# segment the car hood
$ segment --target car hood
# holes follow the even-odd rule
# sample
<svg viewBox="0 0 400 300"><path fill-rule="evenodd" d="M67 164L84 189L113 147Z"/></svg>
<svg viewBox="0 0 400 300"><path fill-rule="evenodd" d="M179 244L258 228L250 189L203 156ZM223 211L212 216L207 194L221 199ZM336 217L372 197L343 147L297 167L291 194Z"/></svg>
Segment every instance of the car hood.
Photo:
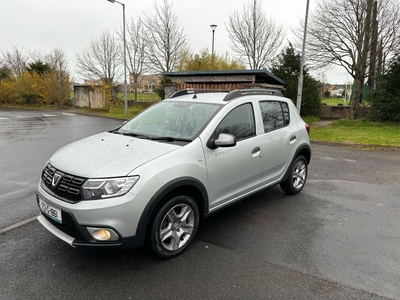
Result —
<svg viewBox="0 0 400 300"><path fill-rule="evenodd" d="M51 157L50 162L55 168L67 173L88 178L99 178L125 176L140 165L174 150L181 148L183 146L132 137L105 132L78 141L68 145L60 149Z"/></svg>

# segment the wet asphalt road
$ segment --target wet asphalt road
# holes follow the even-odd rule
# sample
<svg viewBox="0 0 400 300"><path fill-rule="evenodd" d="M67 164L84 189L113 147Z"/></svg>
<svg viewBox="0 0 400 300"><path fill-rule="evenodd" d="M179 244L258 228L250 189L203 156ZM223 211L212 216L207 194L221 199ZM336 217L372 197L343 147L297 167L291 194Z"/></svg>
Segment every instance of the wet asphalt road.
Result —
<svg viewBox="0 0 400 300"><path fill-rule="evenodd" d="M38 215L35 197L35 188L44 165L52 153L62 146L74 140L118 126L122 121L74 114L67 111L47 112L0 109L0 229L0 299L246 299L385 299L400 299L400 155L395 153L357 150L319 145L313 145L313 156L306 188L298 196L287 196L277 187L270 188L206 219L201 225L196 240L184 255L169 261L159 260L145 249L131 250L104 250L74 249L51 235L36 220L9 230L9 226Z"/></svg>

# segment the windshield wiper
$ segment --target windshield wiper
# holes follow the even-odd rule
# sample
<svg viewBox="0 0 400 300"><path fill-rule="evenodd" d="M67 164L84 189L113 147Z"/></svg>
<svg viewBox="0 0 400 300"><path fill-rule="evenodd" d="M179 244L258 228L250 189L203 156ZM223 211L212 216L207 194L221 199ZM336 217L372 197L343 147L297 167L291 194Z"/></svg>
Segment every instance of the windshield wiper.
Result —
<svg viewBox="0 0 400 300"><path fill-rule="evenodd" d="M136 133L132 132L123 132L116 130L112 131L109 132L116 134L120 134L128 136L135 137L141 139L148 139L156 141L178 142L192 142L192 140L191 139L179 138L175 138L170 136L164 137L156 137L158 136L153 137L146 135Z"/></svg>
<svg viewBox="0 0 400 300"><path fill-rule="evenodd" d="M193 140L189 139L179 138L175 138L171 136L155 136L150 139L153 141L158 141L175 142L185 142L189 143Z"/></svg>
<svg viewBox="0 0 400 300"><path fill-rule="evenodd" d="M190 139L180 138L176 138L168 136L169 137L154 137L150 138L151 140L160 141L177 142L175 141L184 142L192 142L192 140Z"/></svg>
<svg viewBox="0 0 400 300"><path fill-rule="evenodd" d="M109 133L118 134L122 134L122 132L119 132L118 129L116 129L108 131Z"/></svg>
<svg viewBox="0 0 400 300"><path fill-rule="evenodd" d="M151 139L150 136L139 134L131 132L126 132L114 131L111 133L120 134L127 136L135 137L141 139Z"/></svg>
<svg viewBox="0 0 400 300"><path fill-rule="evenodd" d="M134 133L122 133L125 135L135 137L141 139L151 139L151 137L146 135Z"/></svg>

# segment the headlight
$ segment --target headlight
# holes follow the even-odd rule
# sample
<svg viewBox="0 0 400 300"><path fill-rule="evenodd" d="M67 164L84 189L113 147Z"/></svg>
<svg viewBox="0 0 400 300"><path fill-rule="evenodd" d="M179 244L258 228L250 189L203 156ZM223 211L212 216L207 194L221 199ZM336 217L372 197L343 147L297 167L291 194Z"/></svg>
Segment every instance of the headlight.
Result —
<svg viewBox="0 0 400 300"><path fill-rule="evenodd" d="M83 196L84 200L89 200L102 199L112 197L121 196L127 193L134 185L138 180L140 176L134 176L132 177L109 178L107 179L90 179L86 181L82 187L83 191Z"/></svg>

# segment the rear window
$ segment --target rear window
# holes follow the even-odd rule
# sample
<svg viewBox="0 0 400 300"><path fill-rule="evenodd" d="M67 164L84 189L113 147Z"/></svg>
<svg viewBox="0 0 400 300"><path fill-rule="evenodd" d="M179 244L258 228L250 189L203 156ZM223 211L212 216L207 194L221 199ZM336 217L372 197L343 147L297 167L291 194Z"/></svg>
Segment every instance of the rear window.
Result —
<svg viewBox="0 0 400 300"><path fill-rule="evenodd" d="M290 116L288 104L284 102L276 101L263 101L259 103L263 121L264 127L264 132L268 132L282 128L290 124Z"/></svg>

